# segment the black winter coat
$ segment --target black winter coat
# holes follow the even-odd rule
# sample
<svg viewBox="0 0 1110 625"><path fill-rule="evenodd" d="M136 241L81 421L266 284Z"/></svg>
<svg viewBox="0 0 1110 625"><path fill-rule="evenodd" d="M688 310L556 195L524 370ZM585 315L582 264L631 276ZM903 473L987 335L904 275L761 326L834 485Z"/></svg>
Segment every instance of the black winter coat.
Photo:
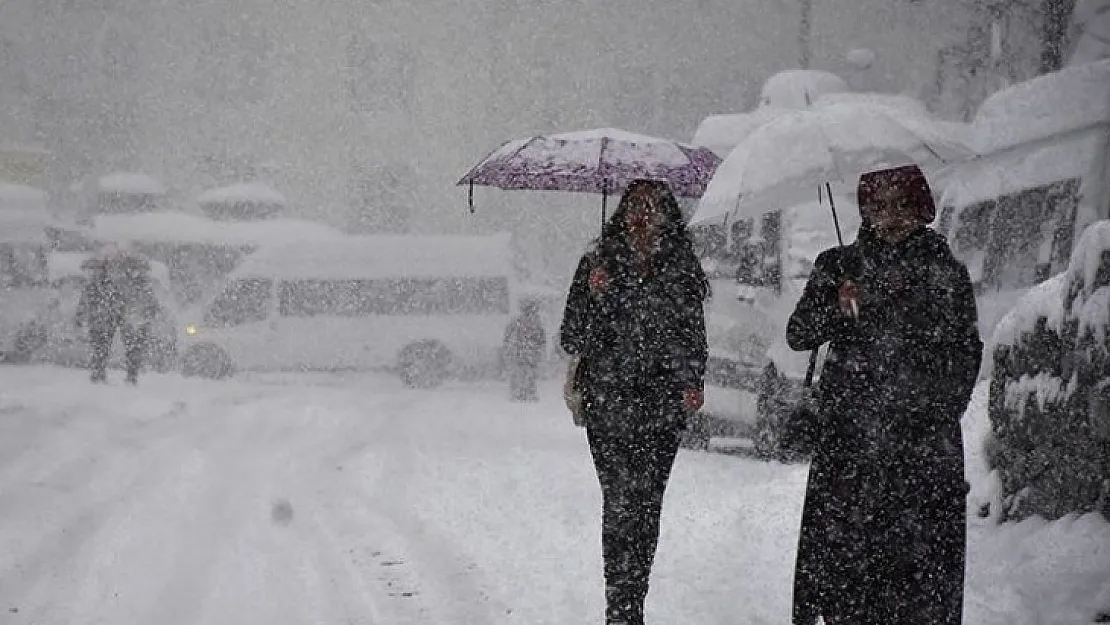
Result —
<svg viewBox="0 0 1110 625"><path fill-rule="evenodd" d="M593 251L582 256L569 291L560 334L561 345L568 354L581 356L576 382L588 407L592 398L607 392L640 393L674 400L677 409L683 389L701 389L708 355L703 304L705 295L693 253L679 248L672 252L658 254L644 274L639 273L620 257ZM603 288L591 288L588 277L594 268L601 268L607 277Z"/></svg>
<svg viewBox="0 0 1110 625"><path fill-rule="evenodd" d="M799 542L794 585L794 624L812 625L818 615L837 616L855 623L915 622L960 625L965 557L965 484L960 421L976 382L982 352L973 290L966 268L956 260L942 236L923 227L898 246L887 245L864 230L855 244L822 252L787 327L787 343L797 351L831 343L818 388L821 439L811 466ZM849 278L860 286L860 319L848 319L837 309L837 286Z"/></svg>

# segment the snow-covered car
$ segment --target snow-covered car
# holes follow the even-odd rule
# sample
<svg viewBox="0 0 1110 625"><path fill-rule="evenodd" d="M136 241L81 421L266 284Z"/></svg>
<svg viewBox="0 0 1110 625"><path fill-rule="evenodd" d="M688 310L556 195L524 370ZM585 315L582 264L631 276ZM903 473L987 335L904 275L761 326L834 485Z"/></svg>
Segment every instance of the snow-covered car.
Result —
<svg viewBox="0 0 1110 625"><path fill-rule="evenodd" d="M976 287L981 336L989 337L998 322L1032 286L1066 269L1076 239L1087 224L1110 215L1110 58L1041 76L995 93L982 104L970 126L970 143L980 156L955 168L947 178L936 229L947 237L956 256L967 265Z"/></svg>
<svg viewBox="0 0 1110 625"><path fill-rule="evenodd" d="M87 328L79 328L76 324L77 307L88 277L82 266L90 257L90 253L72 252L54 252L47 255L47 266L50 289L48 298L38 304L35 321L24 326L22 332L31 338L34 347L26 356L27 361L77 367L85 366L91 352ZM157 371L175 370L177 363L177 337L180 324L176 305L168 287L168 270L162 263L150 262L152 287L159 305L151 329L143 365ZM109 367L120 368L124 367L124 351L121 340L117 337L113 344L109 362Z"/></svg>
<svg viewBox="0 0 1110 625"><path fill-rule="evenodd" d="M800 297L818 253L836 245L837 241L829 206L818 201L763 214L759 220L738 220L729 225L721 253L713 261L735 269L732 278L718 277L712 280L713 294L706 306L707 331L710 349L707 377L708 384L747 391L756 395L755 412L747 405L738 408L736 417L745 420L760 455L777 456L777 430L781 417L793 404L801 389L810 355L791 350L785 343L786 323ZM858 210L849 197L836 199L842 230L850 242L859 226Z"/></svg>
<svg viewBox="0 0 1110 625"><path fill-rule="evenodd" d="M220 378L237 370L395 370L409 386L436 386L447 378L495 374L502 342L517 296L508 235L483 236L347 236L259 248L229 275L221 291L192 315L185 329L184 374Z"/></svg>

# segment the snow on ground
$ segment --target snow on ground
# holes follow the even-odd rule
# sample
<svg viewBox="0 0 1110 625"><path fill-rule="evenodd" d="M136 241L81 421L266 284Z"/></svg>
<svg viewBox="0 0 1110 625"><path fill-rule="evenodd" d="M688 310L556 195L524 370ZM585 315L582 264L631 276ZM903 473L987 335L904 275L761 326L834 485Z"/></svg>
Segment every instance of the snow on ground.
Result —
<svg viewBox="0 0 1110 625"><path fill-rule="evenodd" d="M139 387L89 385L80 371L33 367L0 370L0 623L208 624L357 623L386 625L412 623L601 623L602 605L598 490L581 429L574 428L561 402L558 380L546 382L539 405L512 404L501 384L454 385L433 391L410 391L391 378L351 374L246 376L230 383L185 380L173 375L144 377ZM793 556L807 468L683 450L668 492L647 617L657 623L788 623ZM1047 523L1035 520L999 528L974 518L970 526L968 623L1088 623L1110 592L1110 525L1095 515Z"/></svg>

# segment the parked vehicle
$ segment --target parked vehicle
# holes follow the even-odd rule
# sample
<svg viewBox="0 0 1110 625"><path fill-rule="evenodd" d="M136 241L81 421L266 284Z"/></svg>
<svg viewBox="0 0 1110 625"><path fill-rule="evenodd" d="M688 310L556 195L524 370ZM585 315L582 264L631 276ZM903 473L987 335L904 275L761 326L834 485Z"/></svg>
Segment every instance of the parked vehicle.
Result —
<svg viewBox="0 0 1110 625"><path fill-rule="evenodd" d="M435 386L452 377L496 374L503 334L512 313L516 294L508 235L485 236L363 236L262 247L246 258L228 277L219 293L202 307L185 328L184 372L189 375L223 378L237 369L262 370L394 369L408 386Z"/></svg>
<svg viewBox="0 0 1110 625"><path fill-rule="evenodd" d="M776 428L780 417L800 391L808 363L808 355L790 350L785 343L786 322L800 296L818 253L837 243L829 205L815 202L763 214L759 220L740 220L715 226L715 231L702 228L694 234L701 241L716 239L716 247L704 246L702 258L713 283L713 295L706 305L707 330L710 346L707 382L728 388L742 389L757 395L755 414L751 415L750 431L755 441L757 453L770 456L777 455ZM845 237L852 241L859 224L858 211L850 198L837 198L838 213Z"/></svg>
<svg viewBox="0 0 1110 625"><path fill-rule="evenodd" d="M1000 319L1029 288L1064 270L1080 232L1088 224L1110 214L1110 59L1067 69L1023 82L994 94L982 104L971 126L971 142L981 157L959 167L949 178L936 228L948 237L955 254L967 265L976 287L982 336L989 336Z"/></svg>
<svg viewBox="0 0 1110 625"><path fill-rule="evenodd" d="M47 245L46 228L50 225L46 194L40 190L23 185L0 183L0 360L7 362L24 360L37 338L27 334L28 324L34 320L36 312L49 298L46 262Z"/></svg>

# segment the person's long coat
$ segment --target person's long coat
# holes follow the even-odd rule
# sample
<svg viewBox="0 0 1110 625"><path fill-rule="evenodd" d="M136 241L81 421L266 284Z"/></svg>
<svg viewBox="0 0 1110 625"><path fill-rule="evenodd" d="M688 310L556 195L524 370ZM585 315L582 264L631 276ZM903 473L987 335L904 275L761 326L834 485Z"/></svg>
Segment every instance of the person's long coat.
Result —
<svg viewBox="0 0 1110 625"><path fill-rule="evenodd" d="M900 245L889 246L863 230L856 244L824 251L819 257L786 331L790 347L805 351L832 341L818 387L822 434L809 475L795 570L793 624L812 625L818 615L837 616L850 623L906 623L961 624L965 555L966 484L964 477L960 422L977 378L982 351L973 290L966 268L954 258L944 238L923 226ZM837 309L837 286L848 277L861 287L859 318L853 321Z"/></svg>

